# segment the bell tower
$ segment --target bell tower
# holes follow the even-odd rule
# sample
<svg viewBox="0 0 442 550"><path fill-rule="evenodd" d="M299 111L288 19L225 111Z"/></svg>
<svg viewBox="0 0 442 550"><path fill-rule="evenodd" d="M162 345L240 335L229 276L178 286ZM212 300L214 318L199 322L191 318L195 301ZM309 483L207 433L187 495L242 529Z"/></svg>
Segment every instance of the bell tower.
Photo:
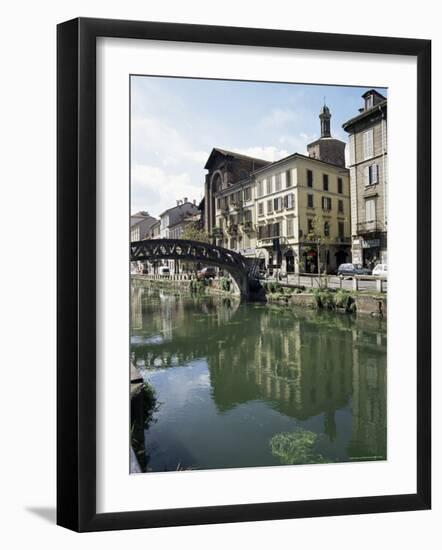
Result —
<svg viewBox="0 0 442 550"><path fill-rule="evenodd" d="M325 100L319 114L320 124L320 138L307 145L308 156L335 165L345 167L345 142L342 141L331 136L331 113L329 107L325 104Z"/></svg>
<svg viewBox="0 0 442 550"><path fill-rule="evenodd" d="M324 101L324 104L321 110L319 115L321 130L321 138L327 138L331 137L330 126L330 122L331 116L330 111Z"/></svg>

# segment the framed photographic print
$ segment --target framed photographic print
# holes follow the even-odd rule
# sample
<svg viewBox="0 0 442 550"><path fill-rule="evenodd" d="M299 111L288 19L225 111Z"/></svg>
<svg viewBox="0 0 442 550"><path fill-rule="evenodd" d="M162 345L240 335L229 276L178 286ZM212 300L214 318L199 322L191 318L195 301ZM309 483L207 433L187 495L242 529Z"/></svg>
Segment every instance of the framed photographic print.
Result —
<svg viewBox="0 0 442 550"><path fill-rule="evenodd" d="M91 531L428 509L430 505L430 359L430 100L430 42L426 40L81 18L58 25L58 524L77 531Z"/></svg>

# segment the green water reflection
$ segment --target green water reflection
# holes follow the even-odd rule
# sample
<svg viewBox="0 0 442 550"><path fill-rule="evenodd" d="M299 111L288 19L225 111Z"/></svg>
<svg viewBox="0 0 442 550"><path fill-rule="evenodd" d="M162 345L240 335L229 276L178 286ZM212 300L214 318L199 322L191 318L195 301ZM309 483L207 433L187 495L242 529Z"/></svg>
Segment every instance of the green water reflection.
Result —
<svg viewBox="0 0 442 550"><path fill-rule="evenodd" d="M175 470L179 468L196 468L203 469L360 460L378 460L386 458L386 323L376 319L355 319L348 315L304 310L272 305L240 304L233 300L211 297L191 297L152 289L134 282L132 289L132 325L131 348L132 362L138 366L146 382L154 387L158 401L158 409L144 431L144 464L147 471Z"/></svg>

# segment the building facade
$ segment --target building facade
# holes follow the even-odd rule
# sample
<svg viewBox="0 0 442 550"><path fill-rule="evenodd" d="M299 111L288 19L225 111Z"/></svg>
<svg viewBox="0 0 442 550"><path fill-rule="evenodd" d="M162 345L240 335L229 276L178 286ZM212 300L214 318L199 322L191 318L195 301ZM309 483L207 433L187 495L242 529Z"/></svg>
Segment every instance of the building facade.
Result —
<svg viewBox="0 0 442 550"><path fill-rule="evenodd" d="M345 166L345 143L331 137L330 126L331 111L324 105L319 115L321 130L320 138L307 146L308 156L297 153L272 163L217 149L213 150L206 165L209 173L206 177L206 205L213 201L212 214L205 217L205 226L216 244L241 253L247 257L257 258L262 267L272 272L278 270L288 274L304 272L333 271L342 263L350 261L350 194L349 173ZM229 172L222 172L225 165L229 165Z"/></svg>
<svg viewBox="0 0 442 550"><path fill-rule="evenodd" d="M181 238L176 235L180 230L180 225L187 217L199 214L199 211L195 201L189 202L187 198L182 199L184 200L177 200L176 206L168 209L161 214L160 215L160 238Z"/></svg>
<svg viewBox="0 0 442 550"><path fill-rule="evenodd" d="M387 206L387 99L377 91L372 89L363 94L364 105L360 110L359 114L343 124L344 130L349 133L351 202L352 234L352 252L353 262L371 268L378 263L388 263L387 250Z"/></svg>
<svg viewBox="0 0 442 550"><path fill-rule="evenodd" d="M214 148L211 153L204 167L208 172L205 177L204 212L205 230L210 236L217 223L216 218L216 196L219 192L227 190L238 183L248 179L253 171L271 163L262 159L253 158L249 156L218 148Z"/></svg>
<svg viewBox="0 0 442 550"><path fill-rule="evenodd" d="M156 219L148 214L148 212L142 211L137 213L130 216L130 234L131 242L139 241L145 239L148 235L151 228L157 221Z"/></svg>
<svg viewBox="0 0 442 550"><path fill-rule="evenodd" d="M255 173L256 183L256 204L257 236L256 245L259 257L263 258L270 271L277 269L286 274L312 272L335 271L340 264L350 260L350 196L349 175L346 169L320 160L296 153Z"/></svg>

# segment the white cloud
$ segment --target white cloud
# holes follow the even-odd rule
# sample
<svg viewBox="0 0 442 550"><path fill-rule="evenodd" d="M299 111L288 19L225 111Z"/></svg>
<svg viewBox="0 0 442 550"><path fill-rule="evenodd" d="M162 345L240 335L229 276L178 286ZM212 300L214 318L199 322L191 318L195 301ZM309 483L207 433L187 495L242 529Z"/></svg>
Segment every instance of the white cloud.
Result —
<svg viewBox="0 0 442 550"><path fill-rule="evenodd" d="M275 108L268 114L263 117L260 122L260 126L269 129L279 129L288 125L294 123L299 120L298 114L295 111L286 109Z"/></svg>
<svg viewBox="0 0 442 550"><path fill-rule="evenodd" d="M152 215L157 216L162 212L176 204L176 200L186 198L191 201L195 199L198 203L202 197L203 189L202 181L195 181L187 171L170 172L157 166L141 164L133 164L131 171L131 211L145 210L149 211Z"/></svg>
<svg viewBox="0 0 442 550"><path fill-rule="evenodd" d="M156 157L161 165L166 166L180 166L184 163L194 163L200 165L207 159L209 152L200 150L195 150L190 141L181 135L175 128L152 116L143 116L145 117L135 118L132 122L132 128L133 160L136 162L143 162L150 158Z"/></svg>
<svg viewBox="0 0 442 550"><path fill-rule="evenodd" d="M259 146L255 146L244 149L235 149L236 152L253 157L265 160L272 162L282 159L290 154L286 149L280 149L274 146L265 146L263 147Z"/></svg>

